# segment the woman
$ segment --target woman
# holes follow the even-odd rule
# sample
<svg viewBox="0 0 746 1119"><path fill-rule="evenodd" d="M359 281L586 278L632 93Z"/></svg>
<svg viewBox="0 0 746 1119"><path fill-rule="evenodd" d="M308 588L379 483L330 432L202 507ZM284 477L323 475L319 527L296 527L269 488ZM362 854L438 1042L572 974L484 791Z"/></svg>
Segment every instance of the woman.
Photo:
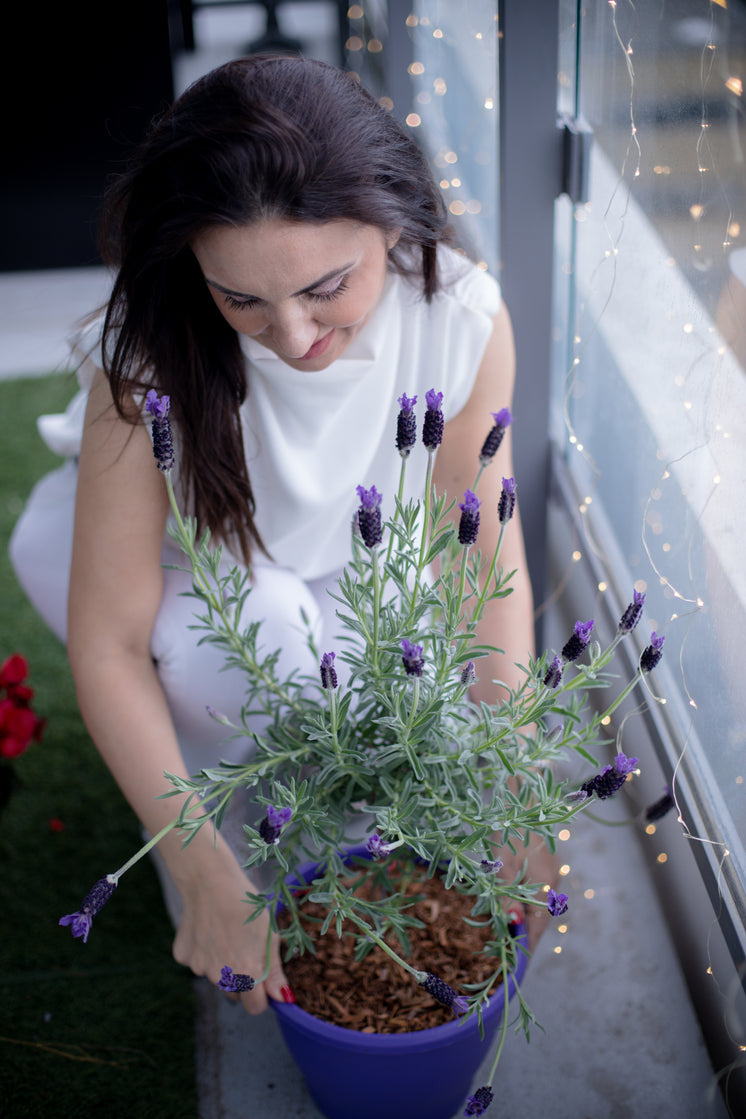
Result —
<svg viewBox="0 0 746 1119"><path fill-rule="evenodd" d="M43 614L51 618L67 596L68 564L61 529L76 491L66 641L83 717L104 759L147 832L155 833L174 816L174 801L156 799L170 787L163 772L187 775L224 757L235 757L205 712L207 703L236 719L244 690L239 676L218 672L222 656L188 630L193 604L181 596L190 578L161 564L180 561L166 537L168 506L163 480L154 463L141 399L150 388L171 396L179 489L186 507L253 572L246 617L262 618L267 648L283 647L281 669L311 668L299 624L301 607L319 633L334 637L333 604L326 593L348 556L357 484L373 485L391 502L398 477L398 459L391 444L401 393L420 398L433 387L444 393L445 435L436 460L436 486L459 497L472 485L480 443L492 425L491 412L510 404L515 363L508 315L491 278L448 247L444 208L422 154L403 129L352 78L315 60L260 57L229 63L191 87L153 128L130 169L111 190L106 228L109 260L118 271L102 327L94 323L78 340L79 376L88 401L76 468L68 464L54 482L44 481L33 496L11 544L18 576ZM237 972L262 973L266 923L244 925L246 879L228 840L203 829L186 850L171 832L159 847L181 902L173 956L216 982L227 959ZM481 638L507 651L482 670L473 698L495 701L497 679L519 682L514 661L523 661L531 645L532 604L518 525L507 534L503 557L507 569L518 569L513 593L482 622ZM268 998L291 998L276 946L267 981L241 996L247 1011L260 1013ZM511 475L510 440L505 438L489 477L496 501L501 477ZM497 518L484 517L479 546L489 555L496 541ZM39 566L39 555L54 556L57 583ZM412 497L425 474L414 465L407 472ZM523 858L502 853L511 879ZM44 505L44 486L54 486L54 511Z"/></svg>

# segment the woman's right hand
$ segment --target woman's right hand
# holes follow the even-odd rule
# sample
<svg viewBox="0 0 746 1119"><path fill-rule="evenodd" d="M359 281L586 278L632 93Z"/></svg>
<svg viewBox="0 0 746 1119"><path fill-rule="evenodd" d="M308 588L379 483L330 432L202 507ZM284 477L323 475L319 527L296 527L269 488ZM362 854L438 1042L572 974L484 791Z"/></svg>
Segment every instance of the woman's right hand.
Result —
<svg viewBox="0 0 746 1119"><path fill-rule="evenodd" d="M253 908L244 898L252 887L226 842L219 836L217 846L199 855L199 870L191 865L187 877L177 882L183 902L183 911L173 946L173 954L177 962L190 968L195 975L206 977L211 983L218 984L223 966L229 966L235 974L248 974L257 981L265 970L268 934L270 938L269 974L250 991L225 997L239 999L247 1013L258 1014L266 1010L268 997L278 1001L289 1001L285 995L290 989L282 968L277 934L270 932L270 922L266 911L253 921L245 923ZM183 851L185 865L190 859L191 845Z"/></svg>

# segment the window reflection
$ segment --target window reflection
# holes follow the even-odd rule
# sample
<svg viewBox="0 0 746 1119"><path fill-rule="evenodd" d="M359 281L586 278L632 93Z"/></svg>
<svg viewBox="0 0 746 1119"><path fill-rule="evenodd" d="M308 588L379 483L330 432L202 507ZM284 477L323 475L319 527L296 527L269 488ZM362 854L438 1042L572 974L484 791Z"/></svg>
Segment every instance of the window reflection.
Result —
<svg viewBox="0 0 746 1119"><path fill-rule="evenodd" d="M666 664L675 692L680 747L685 745L710 804L724 821L732 851L746 830L746 806L741 788L746 769L746 696L741 671L746 658L746 204L744 89L746 82L746 10L743 4L693 0L599 3L584 6L579 24L576 4L564 3L558 104L585 118L594 132L590 203L573 208L565 198L557 207L557 401L553 435L566 448L568 464L581 491L600 503L619 540L628 577L648 593L648 623L667 634Z"/></svg>

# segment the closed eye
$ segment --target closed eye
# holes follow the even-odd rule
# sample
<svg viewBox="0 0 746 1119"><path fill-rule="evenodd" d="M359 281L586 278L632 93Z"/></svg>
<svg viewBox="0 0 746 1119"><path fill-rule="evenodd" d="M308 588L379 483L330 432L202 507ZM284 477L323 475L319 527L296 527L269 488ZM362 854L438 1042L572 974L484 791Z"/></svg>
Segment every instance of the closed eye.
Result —
<svg viewBox="0 0 746 1119"><path fill-rule="evenodd" d="M225 302L228 307L233 310L241 310L256 307L261 301L257 299L238 299L230 295L225 294Z"/></svg>
<svg viewBox="0 0 746 1119"><path fill-rule="evenodd" d="M334 300L344 293L348 288L349 274L342 277L336 288L330 291L312 291L307 293L307 296L315 300L326 301Z"/></svg>
<svg viewBox="0 0 746 1119"><path fill-rule="evenodd" d="M331 301L339 297L348 289L349 273L343 276L335 288L331 290L310 291L301 293L306 297L316 301L325 302ZM243 310L255 308L263 302L257 298L238 298L224 292L226 305L232 310Z"/></svg>

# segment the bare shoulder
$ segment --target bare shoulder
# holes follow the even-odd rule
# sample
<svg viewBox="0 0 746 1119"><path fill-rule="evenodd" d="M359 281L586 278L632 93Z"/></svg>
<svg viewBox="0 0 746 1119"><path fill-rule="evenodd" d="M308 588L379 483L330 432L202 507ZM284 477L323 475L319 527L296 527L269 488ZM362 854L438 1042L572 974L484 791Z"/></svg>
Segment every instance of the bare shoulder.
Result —
<svg viewBox="0 0 746 1119"><path fill-rule="evenodd" d="M512 326L507 308L503 305L493 319L492 330L479 367L470 396L464 408L450 423L456 424L487 408L487 412L510 406L513 394L515 374L515 353Z"/></svg>
<svg viewBox="0 0 746 1119"><path fill-rule="evenodd" d="M436 484L450 493L461 492L473 477L478 450L492 423L491 414L511 405L515 378L515 354L512 327L507 308L503 305L493 319L492 331L478 369L470 396L461 411L446 423L443 441L436 460ZM500 467L510 473L510 441L508 437L501 448Z"/></svg>

